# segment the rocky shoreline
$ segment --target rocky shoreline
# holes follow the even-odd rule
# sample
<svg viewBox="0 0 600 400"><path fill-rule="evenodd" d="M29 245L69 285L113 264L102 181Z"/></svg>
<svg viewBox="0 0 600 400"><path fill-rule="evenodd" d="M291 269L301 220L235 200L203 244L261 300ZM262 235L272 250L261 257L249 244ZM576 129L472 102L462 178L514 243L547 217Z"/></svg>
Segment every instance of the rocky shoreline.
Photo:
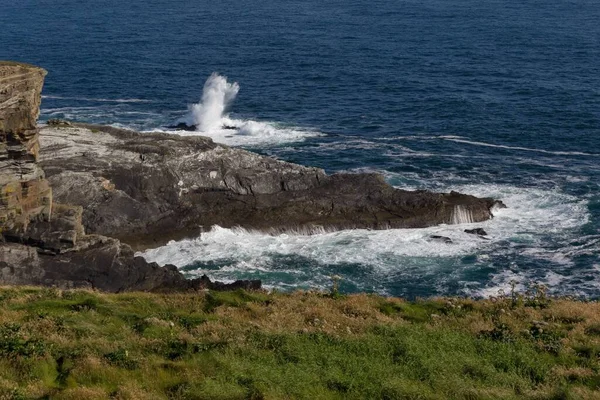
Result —
<svg viewBox="0 0 600 400"><path fill-rule="evenodd" d="M492 208L504 205L497 200L456 193L434 193L426 191L406 191L393 188L378 174L327 174L321 169L294 164L219 144L203 136L186 137L161 133L141 133L105 126L60 122L40 127L36 125L45 70L33 66L0 62L0 190L0 226L2 234L0 245L0 284L29 284L65 287L87 287L116 292L128 290L167 290L247 288L261 287L258 281L241 281L229 286L211 282L206 278L187 280L172 266L161 267L134 255L134 251L163 245L170 240L197 236L215 225L259 230L266 233L295 232L308 234L325 230L415 228L446 224L484 221L493 217Z"/></svg>

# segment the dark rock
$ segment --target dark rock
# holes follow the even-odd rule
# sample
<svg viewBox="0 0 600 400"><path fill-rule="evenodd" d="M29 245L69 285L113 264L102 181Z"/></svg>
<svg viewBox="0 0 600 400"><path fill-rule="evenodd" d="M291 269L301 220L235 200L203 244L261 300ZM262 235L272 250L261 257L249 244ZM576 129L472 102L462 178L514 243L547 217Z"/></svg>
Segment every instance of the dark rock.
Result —
<svg viewBox="0 0 600 400"><path fill-rule="evenodd" d="M500 209L504 209L508 207L500 200L494 200L492 207L492 209L495 208Z"/></svg>
<svg viewBox="0 0 600 400"><path fill-rule="evenodd" d="M42 129L42 164L52 185L55 199L63 203L84 206L83 223L87 232L116 237L138 249L156 247L174 239L196 236L216 225L228 228L237 226L274 233L285 231L308 233L319 231L360 228L377 229L402 228L420 228L440 224L483 221L493 217L490 210L496 201L492 199L482 199L458 193L438 193L394 189L378 174L344 174L326 175L323 170L289 163L215 143L209 138L201 136L181 136L158 133L140 133L104 126L73 124L73 128L54 129L50 127Z"/></svg>
<svg viewBox="0 0 600 400"><path fill-rule="evenodd" d="M79 248L75 251L50 255L38 252L35 247L13 243L0 243L0 284L55 286L63 289L76 288L88 288L111 292L136 291L181 291L206 289L215 290L234 290L238 289L257 290L261 288L261 281L239 281L229 284L218 282L212 282L206 276L196 279L188 280L172 265L161 267L155 263L148 263L143 257L135 257L131 248L115 239L94 235L88 235L79 240Z"/></svg>
<svg viewBox="0 0 600 400"><path fill-rule="evenodd" d="M487 236L487 232L482 228L475 228L473 229L468 229L464 230L465 233L477 235L482 236Z"/></svg>
<svg viewBox="0 0 600 400"><path fill-rule="evenodd" d="M436 235L431 235L430 238L431 239L445 243L453 243L452 239L448 237L444 236Z"/></svg>
<svg viewBox="0 0 600 400"><path fill-rule="evenodd" d="M50 126L57 127L64 126L62 127L68 126L72 126L72 124L68 121L60 119L50 119L45 123Z"/></svg>
<svg viewBox="0 0 600 400"><path fill-rule="evenodd" d="M196 131L198 126L194 125L187 125L186 123L180 122L180 123L166 127L169 129L188 131ZM235 126L223 125L221 127L222 129L231 130L235 130L239 129Z"/></svg>
<svg viewBox="0 0 600 400"><path fill-rule="evenodd" d="M188 125L182 122L175 125L168 126L167 128L170 129L180 130L187 131L196 131L196 126L192 125Z"/></svg>

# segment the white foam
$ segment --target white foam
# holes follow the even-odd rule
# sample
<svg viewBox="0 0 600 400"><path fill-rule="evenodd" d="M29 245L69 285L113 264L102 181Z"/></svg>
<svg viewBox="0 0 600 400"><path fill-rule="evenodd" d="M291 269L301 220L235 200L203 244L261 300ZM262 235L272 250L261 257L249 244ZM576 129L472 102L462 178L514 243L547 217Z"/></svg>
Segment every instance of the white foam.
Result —
<svg viewBox="0 0 600 400"><path fill-rule="evenodd" d="M166 131L186 136L201 134L210 137L217 142L234 146L276 145L285 143L302 141L309 137L320 136L321 133L306 129L282 126L276 123L232 118L226 113L235 99L240 89L238 82L229 83L226 77L213 73L207 80L203 89L202 99L199 103L190 105L188 114L178 121L197 128L197 132L183 131Z"/></svg>
<svg viewBox="0 0 600 400"><path fill-rule="evenodd" d="M522 188L505 185L494 185L469 184L456 186L454 190L479 197L490 197L502 200L508 207L504 209L498 209L495 213L496 218L484 223L506 232L506 237L512 231L516 236L527 232L537 235L550 233L557 235L586 224L589 220L588 201L561 192L557 189L553 190L548 190L536 188Z"/></svg>
<svg viewBox="0 0 600 400"><path fill-rule="evenodd" d="M469 294L478 297L483 297L487 298L502 295L509 295L513 289L517 292L524 292L526 289L527 278L522 273L518 273L511 270L505 270L493 277L486 287L469 291Z"/></svg>
<svg viewBox="0 0 600 400"><path fill-rule="evenodd" d="M455 206L452 215L452 223L455 224L464 224L473 223L473 219L472 212L468 209L460 205L456 205L458 206Z"/></svg>
<svg viewBox="0 0 600 400"><path fill-rule="evenodd" d="M500 145L477 141L466 140L459 136L439 136L440 139L461 143L479 146L498 148L531 152L535 152L539 153L557 155L574 155L585 156L600 157L600 154L590 153L571 151L551 151L547 150L515 146Z"/></svg>
<svg viewBox="0 0 600 400"><path fill-rule="evenodd" d="M203 90L201 102L190 106L190 111L187 122L188 125L195 125L199 131L207 133L220 128L223 125L222 120L227 109L234 100L238 93L240 88L237 82L229 83L226 77L213 72L206 81Z"/></svg>
<svg viewBox="0 0 600 400"><path fill-rule="evenodd" d="M543 275L538 275L536 270L522 271L517 271L509 269L494 275L484 288L473 288L465 291L471 296L488 298L498 296L510 296L511 292L523 294L529 290L532 285L544 285L550 294L557 294L565 292L563 286L569 285L569 281L573 278L550 270L544 271ZM573 295L583 295L584 293L576 288L570 288L569 292Z"/></svg>
<svg viewBox="0 0 600 400"><path fill-rule="evenodd" d="M271 254L288 255L297 255L317 260L325 264L348 263L368 264L377 267L387 268L386 261L390 256L430 257L435 256L447 257L462 254L476 247L478 241L461 233L461 231L449 226L443 226L425 229L387 230L381 231L359 230L350 230L309 235L289 234L269 235L237 228L227 229L216 226L209 232L202 234L200 238L170 243L160 248L146 251L143 255L146 259L162 263L171 263L178 266L188 265L194 261L206 261L225 258L233 258L260 264L264 257L270 258ZM450 244L431 240L430 235L453 236L454 243Z"/></svg>
<svg viewBox="0 0 600 400"><path fill-rule="evenodd" d="M198 270L197 273L217 273L219 278L244 273L282 272L273 264L273 256L298 256L314 261L320 265L339 265L356 264L370 268L381 283L389 276L409 274L428 274L434 285L443 284L445 273L430 270L439 268L440 260L475 255L479 263L494 265L495 255L521 251L526 247L535 256L543 254L558 265L564 265L571 256L568 252L557 254L544 250L549 234L554 238L568 237L573 229L579 228L589 220L587 202L559 191L498 185L461 185L456 190L479 196L502 199L509 208L496 210L495 219L475 224L445 225L423 229L373 231L369 230L352 230L329 233L325 232L312 235L288 234L271 235L239 229L228 229L217 227L195 239L172 242L165 246L147 251L142 254L148 261L154 261L160 264L169 263L182 267L197 262L204 263L216 260L227 260L225 270ZM495 295L499 288L508 288L512 279L531 282L531 276L517 272L505 271L495 276L486 288L473 288L471 294L485 296ZM464 228L483 227L488 233L489 241L464 233ZM326 276L310 276L316 286L328 285ZM430 239L432 235L451 237L452 243L446 243ZM597 246L597 240L593 237L585 249ZM294 274L294 267L290 266L285 274ZM385 284L375 290L386 292ZM457 263L455 268L471 268ZM297 268L297 274L307 273Z"/></svg>
<svg viewBox="0 0 600 400"><path fill-rule="evenodd" d="M272 146L303 141L311 137L323 136L322 133L301 128L295 127L286 127L275 123L254 121L250 120L241 120L225 118L228 124L227 126L235 127L235 129L216 129L209 132L197 132L181 130L167 130L157 129L147 130L144 132L158 132L181 135L182 136L192 136L201 135L210 137L216 142L231 146L262 146L260 147Z"/></svg>
<svg viewBox="0 0 600 400"><path fill-rule="evenodd" d="M536 276L536 271L523 271L517 272L508 270L494 276L486 288L476 291L476 295L483 297L487 297L501 295L509 295L513 289L515 293L524 293L534 285L543 285L548 289L550 293L560 293L560 286L568 281L569 277L563 275L553 271L546 271L540 276Z"/></svg>

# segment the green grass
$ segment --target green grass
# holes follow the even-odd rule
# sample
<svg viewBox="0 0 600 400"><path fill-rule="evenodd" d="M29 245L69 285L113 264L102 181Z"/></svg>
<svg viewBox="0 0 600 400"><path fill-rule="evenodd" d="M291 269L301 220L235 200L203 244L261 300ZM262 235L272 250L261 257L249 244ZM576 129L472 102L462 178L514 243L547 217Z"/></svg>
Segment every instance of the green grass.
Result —
<svg viewBox="0 0 600 400"><path fill-rule="evenodd" d="M372 295L333 296L315 292L280 293L218 292L179 294L126 293L113 295L87 291L63 291L30 287L24 288L0 288L0 399L60 398L71 399L528 399L600 399L600 307L599 303L547 298L515 302L513 297L476 301L465 299L428 299L411 302Z"/></svg>

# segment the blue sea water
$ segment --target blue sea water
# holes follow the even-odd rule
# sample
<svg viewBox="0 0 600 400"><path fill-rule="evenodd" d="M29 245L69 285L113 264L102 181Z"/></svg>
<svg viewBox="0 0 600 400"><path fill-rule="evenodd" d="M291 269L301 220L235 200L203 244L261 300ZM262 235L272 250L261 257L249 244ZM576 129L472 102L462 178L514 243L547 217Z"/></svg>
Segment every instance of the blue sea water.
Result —
<svg viewBox="0 0 600 400"><path fill-rule="evenodd" d="M328 288L333 274L340 275L342 291L367 291L406 296L453 295L490 296L515 284L521 289L534 282L547 284L554 293L600 298L600 23L600 2L593 0L487 0L335 0L326 2L313 0L226 0L219 2L172 0L99 0L92 3L70 0L0 0L0 58L34 63L47 69L41 120L56 117L128 127L144 131L162 130L189 114L188 106L200 102L205 81L215 71L241 86L225 117L238 131L203 131L218 140L285 160L324 168L328 172L378 171L397 188L451 190L500 198L509 206L483 225L490 240L482 240L462 232L472 225L444 226L418 230L348 231L307 236L289 235L272 236L217 227L207 235L146 252L147 259L175 263L190 276L203 273L223 281L241 278L262 279L269 288ZM431 234L450 236L454 243L431 242Z"/></svg>

